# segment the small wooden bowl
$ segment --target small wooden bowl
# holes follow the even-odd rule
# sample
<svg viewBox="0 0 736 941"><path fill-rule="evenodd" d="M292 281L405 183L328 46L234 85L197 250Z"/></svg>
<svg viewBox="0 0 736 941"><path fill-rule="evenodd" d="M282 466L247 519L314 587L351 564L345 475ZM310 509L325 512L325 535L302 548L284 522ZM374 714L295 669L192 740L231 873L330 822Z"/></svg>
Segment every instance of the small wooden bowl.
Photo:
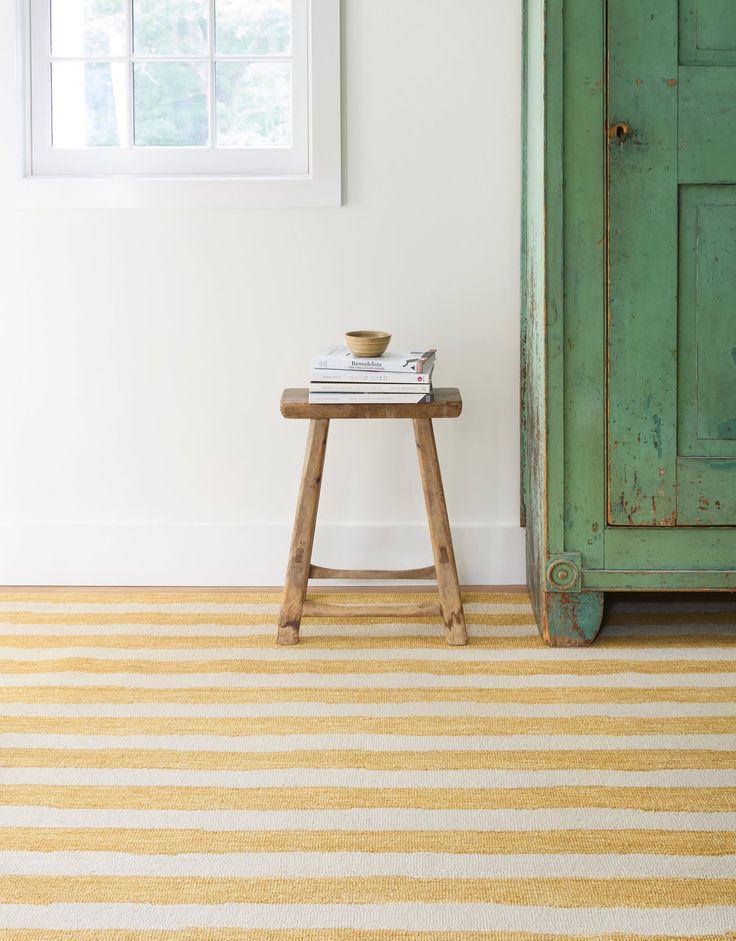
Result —
<svg viewBox="0 0 736 941"><path fill-rule="evenodd" d="M383 331L351 331L345 334L346 343L353 355L358 358L370 358L383 356L391 340L391 334Z"/></svg>

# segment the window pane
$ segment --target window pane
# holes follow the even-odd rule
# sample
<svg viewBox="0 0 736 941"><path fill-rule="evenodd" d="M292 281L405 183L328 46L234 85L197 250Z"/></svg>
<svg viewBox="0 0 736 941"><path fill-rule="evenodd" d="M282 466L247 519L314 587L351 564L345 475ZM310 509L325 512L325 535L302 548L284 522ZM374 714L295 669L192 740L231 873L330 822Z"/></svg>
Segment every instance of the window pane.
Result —
<svg viewBox="0 0 736 941"><path fill-rule="evenodd" d="M134 50L137 55L206 55L208 51L208 28L209 6L208 0L134 0L133 7L134 35Z"/></svg>
<svg viewBox="0 0 736 941"><path fill-rule="evenodd" d="M292 142L291 67L289 63L254 63L220 62L216 66L217 142L218 147L261 148L291 147Z"/></svg>
<svg viewBox="0 0 736 941"><path fill-rule="evenodd" d="M208 70L206 63L163 62L152 63L137 63L134 70L134 87L135 107L134 112L135 142L136 146L206 146L209 139L207 94Z"/></svg>
<svg viewBox="0 0 736 941"><path fill-rule="evenodd" d="M291 46L291 0L216 0L216 51L221 54L252 55L281 54L289 54Z"/></svg>
<svg viewBox="0 0 736 941"><path fill-rule="evenodd" d="M58 148L115 147L127 144L127 77L125 64L105 62L55 62L52 66L53 147Z"/></svg>
<svg viewBox="0 0 736 941"><path fill-rule="evenodd" d="M51 0L51 21L52 53L56 56L119 56L127 54L125 6L124 0Z"/></svg>

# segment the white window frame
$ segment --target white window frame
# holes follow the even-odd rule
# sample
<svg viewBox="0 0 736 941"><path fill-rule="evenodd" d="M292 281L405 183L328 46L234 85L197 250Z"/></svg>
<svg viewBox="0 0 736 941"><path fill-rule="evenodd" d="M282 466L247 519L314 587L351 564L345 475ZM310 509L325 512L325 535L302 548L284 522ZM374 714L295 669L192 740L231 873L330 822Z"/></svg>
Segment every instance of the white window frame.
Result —
<svg viewBox="0 0 736 941"><path fill-rule="evenodd" d="M47 43L48 27L32 33L32 11L49 0L17 0L19 101L18 117L19 173L15 181L0 180L8 205L23 207L199 207L204 208L341 206L340 23L340 0L295 0L295 11L302 2L306 24L303 48L294 52L302 57L307 80L301 106L294 107L300 113L301 131L295 122L295 144L306 143L302 151L307 156L294 159L298 147L277 155L282 163L272 163L270 172L257 162L275 151L255 151L249 166L243 150L213 152L207 148L140 148L142 165L135 175L121 165L115 167L116 154L57 150L51 156L61 158L55 167L46 162L50 148L51 120L50 99L37 101L36 84L45 77L48 90L48 52L40 59L34 45ZM202 156L222 157L219 168L201 165ZM80 167L79 157L89 158L89 165Z"/></svg>

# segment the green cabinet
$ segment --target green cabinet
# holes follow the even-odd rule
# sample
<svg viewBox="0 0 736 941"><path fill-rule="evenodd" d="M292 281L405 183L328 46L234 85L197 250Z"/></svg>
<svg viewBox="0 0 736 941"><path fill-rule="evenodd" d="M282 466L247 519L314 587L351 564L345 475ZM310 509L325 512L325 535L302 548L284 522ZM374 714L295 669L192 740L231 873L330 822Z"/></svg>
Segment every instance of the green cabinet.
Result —
<svg viewBox="0 0 736 941"><path fill-rule="evenodd" d="M528 578L541 632L551 644L590 643L599 628L606 590L736 590L736 3L723 0L526 0L524 12L524 150L522 392L522 500L527 532Z"/></svg>

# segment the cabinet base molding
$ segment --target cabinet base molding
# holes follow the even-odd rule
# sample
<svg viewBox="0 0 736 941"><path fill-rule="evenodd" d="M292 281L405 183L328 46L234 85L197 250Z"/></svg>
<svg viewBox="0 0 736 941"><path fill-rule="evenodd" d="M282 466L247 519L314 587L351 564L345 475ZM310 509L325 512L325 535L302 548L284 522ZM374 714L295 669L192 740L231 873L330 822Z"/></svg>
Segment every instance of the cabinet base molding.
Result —
<svg viewBox="0 0 736 941"><path fill-rule="evenodd" d="M540 616L540 627L543 638L551 646L562 647L588 646L594 641L600 629L604 607L604 592L570 592L543 592Z"/></svg>

